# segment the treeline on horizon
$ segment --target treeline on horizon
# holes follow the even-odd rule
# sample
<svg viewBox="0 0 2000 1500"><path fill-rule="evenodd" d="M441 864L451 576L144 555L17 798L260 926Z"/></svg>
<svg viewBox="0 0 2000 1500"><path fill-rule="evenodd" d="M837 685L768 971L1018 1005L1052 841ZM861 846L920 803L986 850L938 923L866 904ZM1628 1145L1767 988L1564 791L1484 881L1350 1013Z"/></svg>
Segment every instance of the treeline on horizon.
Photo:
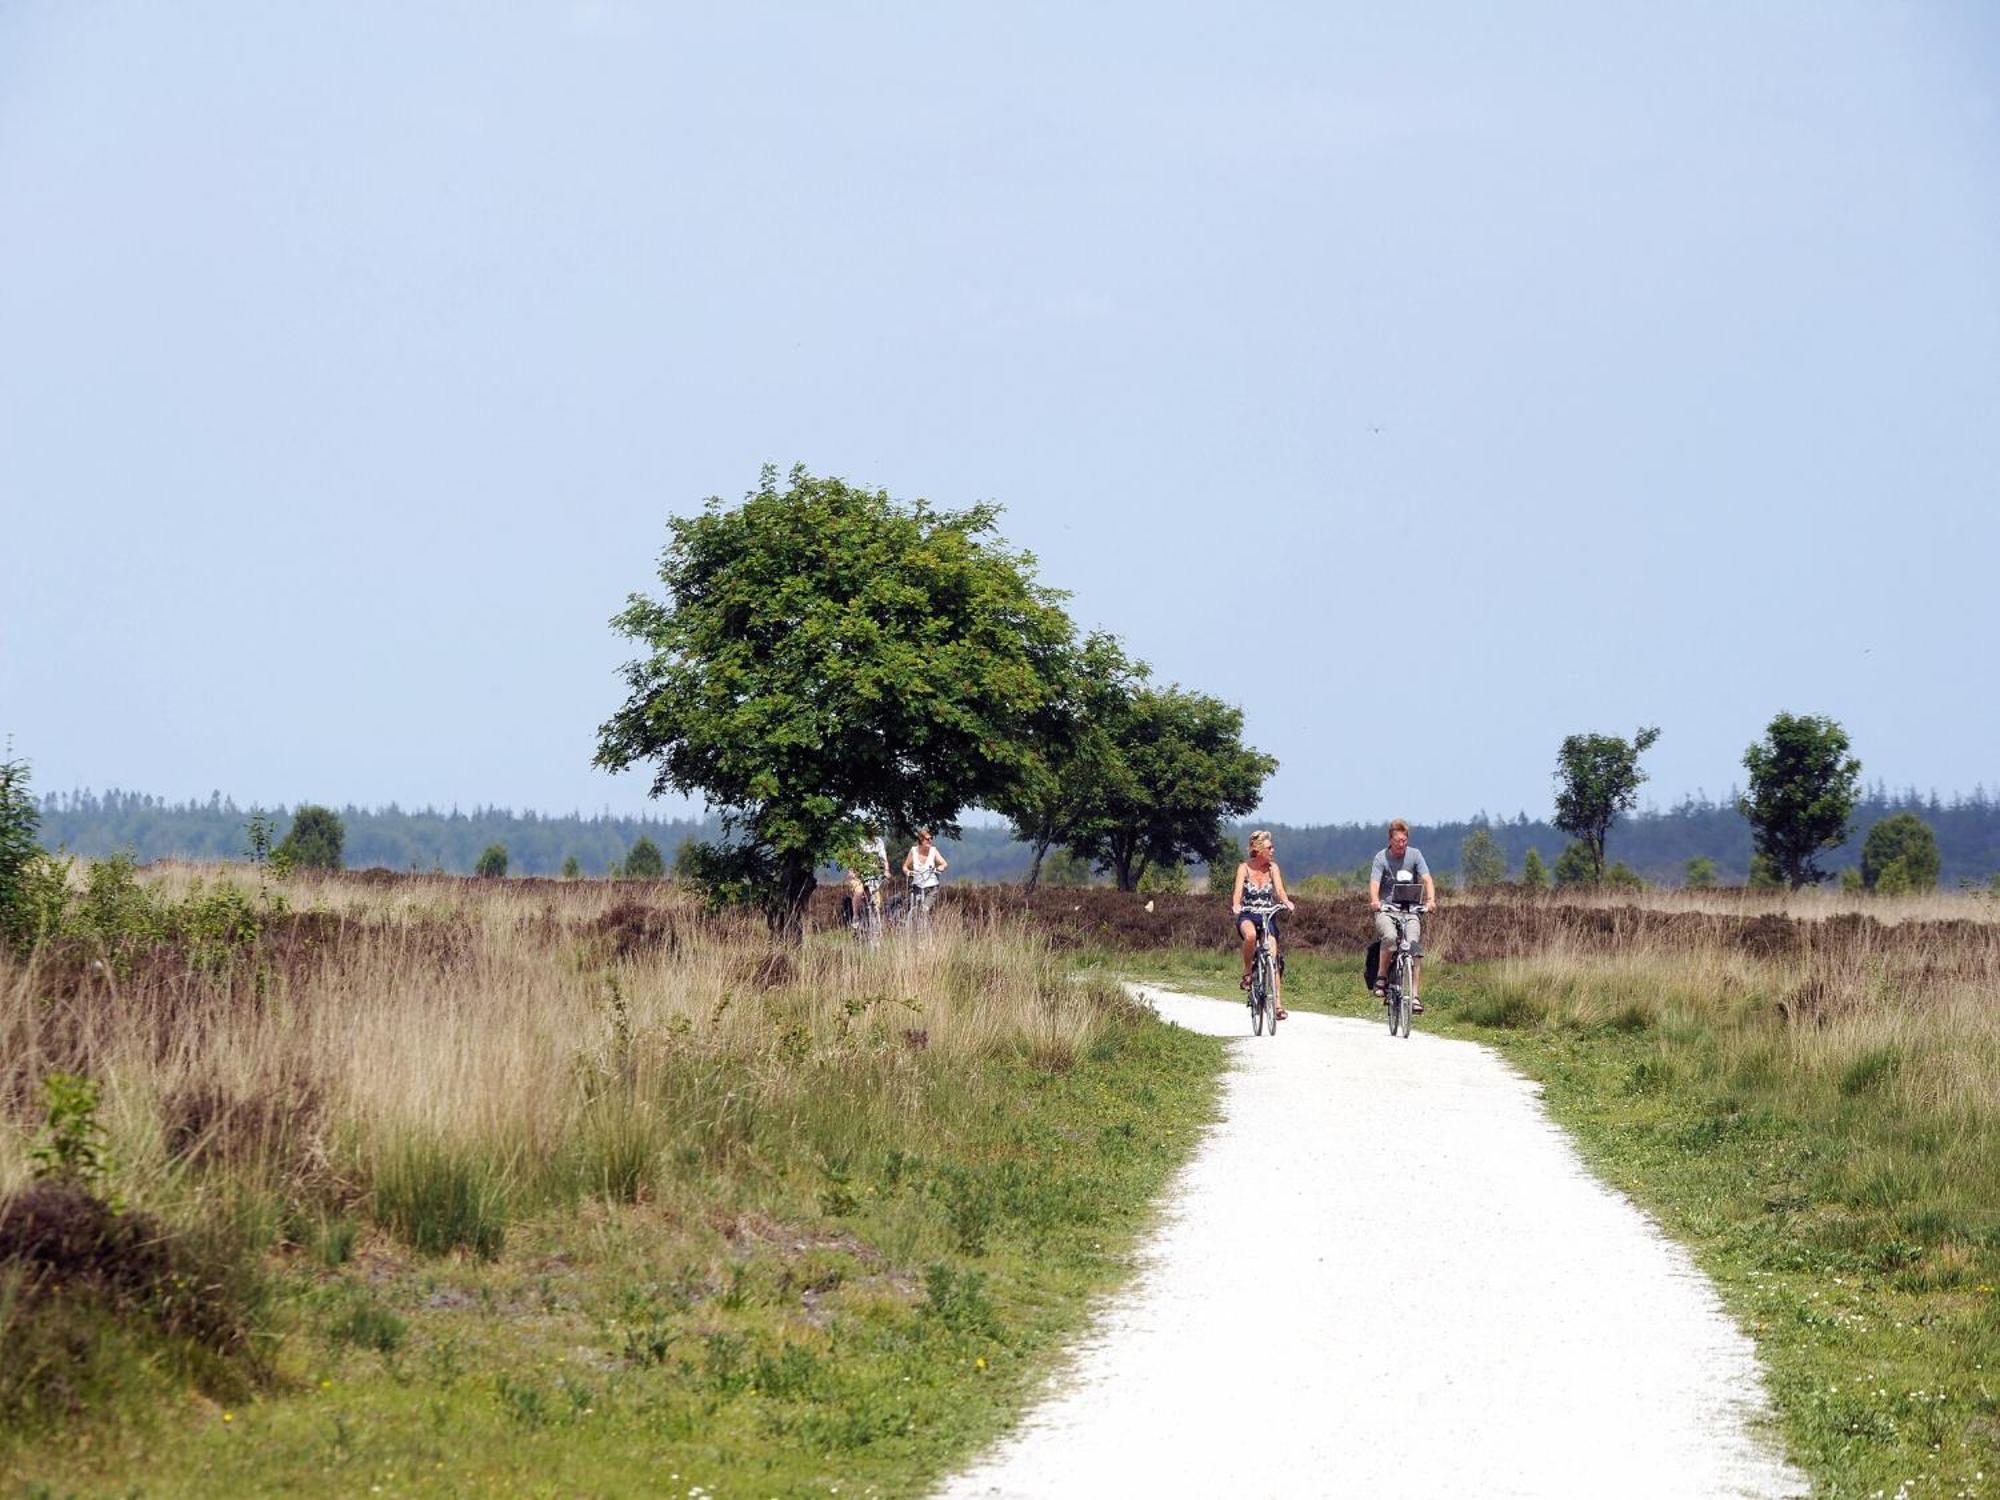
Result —
<svg viewBox="0 0 2000 1500"><path fill-rule="evenodd" d="M505 846L511 874L557 876L570 856L585 876L605 876L644 835L670 859L684 840L716 838L715 820L521 812L498 808L405 810L393 805L378 809L341 807L347 867L469 874L488 845ZM147 794L114 790L47 794L40 800L42 843L91 859L126 851L137 859L241 860L248 856L247 822L254 811L216 793L206 802L173 803ZM1608 854L1654 884L1681 884L1689 859L1708 858L1722 883L1742 883L1749 875L1752 831L1733 803L1690 798L1669 809L1644 811L1617 820L1610 837ZM1941 884L1986 883L2000 872L2000 805L1981 787L1948 800L1907 789L1894 794L1878 782L1856 804L1849 838L1822 862L1832 873L1858 865L1862 842L1872 824L1895 813L1914 813L1934 829L1942 862ZM1528 848L1552 864L1569 840L1548 821L1522 814L1415 825L1412 838L1439 871L1457 872L1461 844L1477 829L1486 828L1504 855L1510 877L1518 877ZM1274 824L1280 862L1290 879L1352 872L1384 844L1383 823ZM1002 827L972 826L959 839L943 841L953 878L993 882L1021 880L1028 873L1029 851ZM284 832L293 809L262 809ZM1230 829L1241 845L1253 823L1247 821Z"/></svg>

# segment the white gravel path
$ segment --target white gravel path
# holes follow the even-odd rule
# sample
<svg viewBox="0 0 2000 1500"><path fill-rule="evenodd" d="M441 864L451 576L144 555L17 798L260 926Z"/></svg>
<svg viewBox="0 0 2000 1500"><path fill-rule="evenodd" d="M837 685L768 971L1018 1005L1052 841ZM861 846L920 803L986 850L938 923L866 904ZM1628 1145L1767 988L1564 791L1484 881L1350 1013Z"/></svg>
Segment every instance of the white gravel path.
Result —
<svg viewBox="0 0 2000 1500"><path fill-rule="evenodd" d="M1103 1309L1092 1335L1018 1432L941 1490L947 1500L1080 1497L1486 1497L1791 1496L1808 1485L1775 1452L1754 1353L1694 1266L1633 1205L1589 1176L1526 1082L1488 1049L1420 1034L1405 1042L1361 1021L1294 1013L1275 1039L1241 1036L1225 1086L1223 1116L1179 1177L1133 1286ZM1247 1032L1243 1007L1146 988L1140 993L1169 1021L1215 1035Z"/></svg>

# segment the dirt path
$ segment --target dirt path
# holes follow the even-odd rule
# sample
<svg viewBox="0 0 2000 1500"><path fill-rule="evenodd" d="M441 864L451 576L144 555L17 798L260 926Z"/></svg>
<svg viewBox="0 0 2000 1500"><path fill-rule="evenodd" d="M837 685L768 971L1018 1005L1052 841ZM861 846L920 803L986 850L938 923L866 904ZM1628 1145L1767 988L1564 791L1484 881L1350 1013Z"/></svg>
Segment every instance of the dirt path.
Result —
<svg viewBox="0 0 2000 1500"><path fill-rule="evenodd" d="M1297 1014L1275 1039L1241 1039L1224 1091L1224 1117L1173 1185L1173 1202L1132 1288L1104 1309L1092 1337L1020 1431L942 1489L945 1497L1322 1496L1786 1496L1808 1488L1763 1429L1764 1398L1752 1351L1687 1257L1624 1199L1590 1178L1527 1084L1488 1049L1420 1034L1404 1042L1360 1021ZM1247 1030L1241 1006L1145 989L1163 1017L1204 1032L1234 1036Z"/></svg>

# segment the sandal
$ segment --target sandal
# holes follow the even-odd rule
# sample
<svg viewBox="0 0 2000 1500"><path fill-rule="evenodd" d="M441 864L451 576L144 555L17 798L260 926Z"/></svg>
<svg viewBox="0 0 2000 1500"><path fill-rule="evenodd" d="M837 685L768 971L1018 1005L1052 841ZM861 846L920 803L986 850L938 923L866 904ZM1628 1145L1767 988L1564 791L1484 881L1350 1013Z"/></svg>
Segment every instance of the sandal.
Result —
<svg viewBox="0 0 2000 1500"><path fill-rule="evenodd" d="M1411 1004L1412 1012L1419 1014L1424 1011L1424 1006L1421 1000L1413 996L1411 1000Z"/></svg>
<svg viewBox="0 0 2000 1500"><path fill-rule="evenodd" d="M1250 974L1245 974L1240 981L1240 989L1247 991L1250 989L1252 980Z"/></svg>
<svg viewBox="0 0 2000 1500"><path fill-rule="evenodd" d="M1276 1010L1275 1015L1275 1019L1282 1021L1288 1019L1289 1013L1284 1007L1280 1006Z"/></svg>

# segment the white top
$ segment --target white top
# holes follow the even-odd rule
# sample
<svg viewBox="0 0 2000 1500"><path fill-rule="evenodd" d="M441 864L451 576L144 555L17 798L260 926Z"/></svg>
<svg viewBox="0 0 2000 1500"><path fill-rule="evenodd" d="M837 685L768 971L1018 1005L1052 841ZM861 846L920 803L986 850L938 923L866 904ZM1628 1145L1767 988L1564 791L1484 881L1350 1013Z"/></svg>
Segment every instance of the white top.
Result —
<svg viewBox="0 0 2000 1500"><path fill-rule="evenodd" d="M912 871L912 882L914 886L926 888L936 886L939 881L937 866L944 863L942 852L933 844L927 852L921 845L911 847L909 859Z"/></svg>

